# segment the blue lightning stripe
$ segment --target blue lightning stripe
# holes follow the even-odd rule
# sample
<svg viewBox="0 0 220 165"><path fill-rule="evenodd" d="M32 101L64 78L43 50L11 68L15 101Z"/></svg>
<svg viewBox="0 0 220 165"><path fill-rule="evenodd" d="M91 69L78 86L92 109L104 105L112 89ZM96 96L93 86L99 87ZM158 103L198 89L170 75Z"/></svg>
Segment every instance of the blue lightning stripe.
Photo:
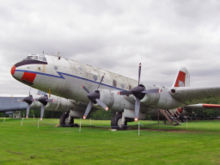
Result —
<svg viewBox="0 0 220 165"><path fill-rule="evenodd" d="M34 73L36 74L45 76L50 77L62 79L65 79L64 75L65 76L72 77L78 79L87 81L92 83L99 84L99 82L95 81L85 78L78 76L65 73L61 72L58 72L57 70L57 74L59 75L54 75L40 72L25 70L19 70L19 69L15 71L19 72L23 72ZM123 90L125 89L115 87L107 84L102 83L99 85L101 85L111 88L118 90Z"/></svg>

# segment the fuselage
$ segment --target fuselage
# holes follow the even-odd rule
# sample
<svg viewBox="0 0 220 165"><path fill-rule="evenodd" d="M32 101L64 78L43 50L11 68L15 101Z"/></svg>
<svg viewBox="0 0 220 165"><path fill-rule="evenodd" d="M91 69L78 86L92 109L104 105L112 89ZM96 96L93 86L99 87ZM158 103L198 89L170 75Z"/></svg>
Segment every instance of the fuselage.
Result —
<svg viewBox="0 0 220 165"><path fill-rule="evenodd" d="M12 68L11 72L13 76L18 80L30 86L46 92L51 91L52 94L69 99L72 99L78 102L83 102L87 105L88 101L87 93L82 89L82 86L86 86L90 91L96 90L100 82L102 75L104 78L100 85L101 99L105 103L112 109L116 110L129 109L134 109L134 100L132 96L121 96L116 93L122 90L127 90L137 86L137 81L133 79L114 73L88 65L79 63L73 60L55 56L44 55L38 56L30 56L24 60L18 63ZM146 95L142 100L142 109L145 109L149 107L164 108L173 108L177 107L182 104L173 99L168 92L168 89L164 88L159 89L161 92L157 94ZM144 86L147 88L153 88L148 86Z"/></svg>

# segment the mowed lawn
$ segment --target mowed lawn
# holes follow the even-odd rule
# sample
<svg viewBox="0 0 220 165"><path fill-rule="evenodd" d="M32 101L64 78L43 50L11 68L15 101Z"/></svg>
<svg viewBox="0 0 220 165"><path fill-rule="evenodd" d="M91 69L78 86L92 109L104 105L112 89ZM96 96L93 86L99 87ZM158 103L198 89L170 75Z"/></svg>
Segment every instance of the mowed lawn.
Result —
<svg viewBox="0 0 220 165"><path fill-rule="evenodd" d="M139 137L138 135L137 126L132 123L132 127L126 131L110 131L110 121L97 121L91 120L81 121L83 128L61 128L55 126L59 121L56 119L45 119L39 123L39 129L37 119L20 120L10 119L3 120L1 117L0 122L0 165L9 164L52 164L106 164L159 164L202 164L206 165L211 164L220 164L220 121L206 121L188 122L176 127L163 125L161 121L159 127L156 121L140 121L141 129ZM75 122L80 123L80 119Z"/></svg>

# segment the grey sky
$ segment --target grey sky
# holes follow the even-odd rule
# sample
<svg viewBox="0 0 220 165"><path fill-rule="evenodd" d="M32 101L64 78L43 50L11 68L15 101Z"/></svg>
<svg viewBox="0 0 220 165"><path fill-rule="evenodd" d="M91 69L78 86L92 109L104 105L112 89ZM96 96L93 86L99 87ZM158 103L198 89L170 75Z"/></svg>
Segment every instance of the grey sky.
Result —
<svg viewBox="0 0 220 165"><path fill-rule="evenodd" d="M47 53L55 54L59 51L63 56L72 58L83 63L88 63L115 72L126 75L133 78L137 78L137 70L138 64L141 60L143 67L142 74L142 78L145 82L169 86L173 83L178 68L182 66L187 67L191 74L191 86L220 86L220 16L220 1L198 0L138 0L134 1L130 0L52 0L36 1L30 0L26 1L22 0L0 0L0 89L1 93L21 93L26 92L29 88L13 79L10 74L10 69L13 64L23 58L29 53L40 53L44 50Z"/></svg>

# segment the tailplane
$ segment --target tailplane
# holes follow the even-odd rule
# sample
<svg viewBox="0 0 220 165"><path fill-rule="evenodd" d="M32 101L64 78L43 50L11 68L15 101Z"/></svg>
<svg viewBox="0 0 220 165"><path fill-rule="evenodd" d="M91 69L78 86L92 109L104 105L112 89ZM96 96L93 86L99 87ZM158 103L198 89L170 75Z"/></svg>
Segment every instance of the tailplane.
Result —
<svg viewBox="0 0 220 165"><path fill-rule="evenodd" d="M178 72L177 77L173 85L173 87L189 87L190 85L190 75L187 69L185 68L181 68Z"/></svg>

